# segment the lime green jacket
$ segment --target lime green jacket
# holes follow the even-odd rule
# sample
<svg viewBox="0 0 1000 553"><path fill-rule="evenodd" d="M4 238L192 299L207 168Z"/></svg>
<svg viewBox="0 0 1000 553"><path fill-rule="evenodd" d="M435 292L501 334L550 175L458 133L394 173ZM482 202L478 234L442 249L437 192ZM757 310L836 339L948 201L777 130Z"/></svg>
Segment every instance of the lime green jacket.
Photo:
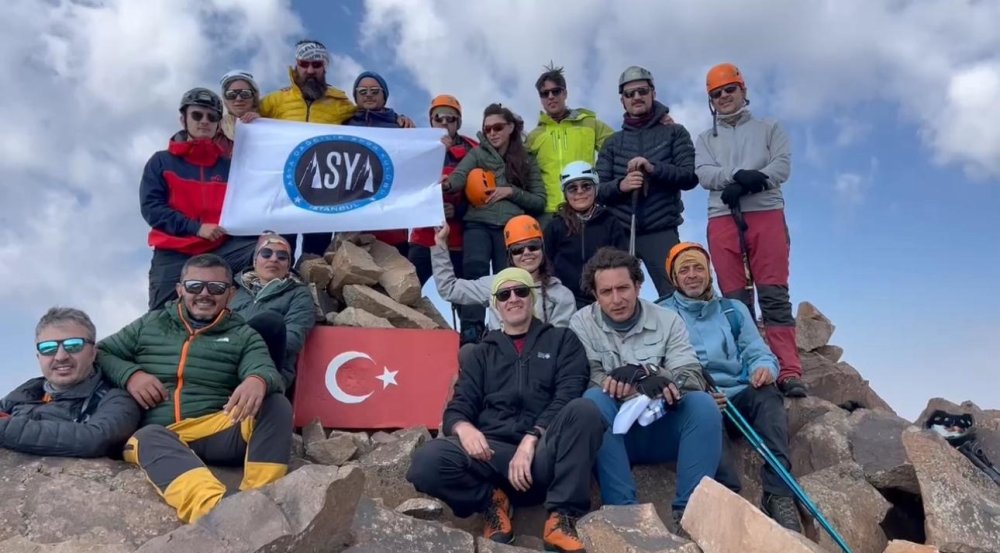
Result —
<svg viewBox="0 0 1000 553"><path fill-rule="evenodd" d="M599 120L594 112L586 109L572 109L567 117L561 121L557 122L544 112L540 113L538 126L528 134L526 145L528 149L535 157L540 169L547 196L546 213L554 213L564 200L560 175L564 166L574 161L583 161L594 164L597 153L614 131L606 124Z"/></svg>

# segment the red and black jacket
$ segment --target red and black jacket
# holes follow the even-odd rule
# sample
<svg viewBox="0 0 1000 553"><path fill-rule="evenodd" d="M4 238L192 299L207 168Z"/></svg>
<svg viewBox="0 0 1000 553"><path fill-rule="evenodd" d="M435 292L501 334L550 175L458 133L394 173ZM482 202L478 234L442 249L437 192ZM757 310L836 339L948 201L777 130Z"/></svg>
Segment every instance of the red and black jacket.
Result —
<svg viewBox="0 0 1000 553"><path fill-rule="evenodd" d="M166 150L156 152L146 164L140 186L140 208L143 217L151 227L148 237L149 247L194 255L209 252L218 248L227 238L209 241L196 236L201 224L218 224L226 192L230 161L219 146L211 140L186 141L186 133L180 132L172 138Z"/></svg>
<svg viewBox="0 0 1000 553"><path fill-rule="evenodd" d="M449 249L457 250L462 248L462 220L467 208L467 203L463 191L443 193L443 202L454 206L454 217L446 219L450 230L448 242ZM441 175L450 175L461 160L474 148L478 146L478 142L470 138L459 135L460 143L446 149L446 156ZM410 243L427 247L433 246L435 241L433 228L420 228L411 230Z"/></svg>

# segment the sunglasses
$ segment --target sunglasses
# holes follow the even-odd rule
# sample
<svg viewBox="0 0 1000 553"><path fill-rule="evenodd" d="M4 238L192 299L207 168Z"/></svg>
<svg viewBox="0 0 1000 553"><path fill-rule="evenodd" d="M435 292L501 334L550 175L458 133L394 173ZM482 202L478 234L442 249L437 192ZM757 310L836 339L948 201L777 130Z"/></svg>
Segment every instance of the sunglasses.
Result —
<svg viewBox="0 0 1000 553"><path fill-rule="evenodd" d="M494 295L497 300L501 302L506 302L514 295L521 299L529 297L531 290L528 286L518 286L515 287L504 289L497 292Z"/></svg>
<svg viewBox="0 0 1000 553"><path fill-rule="evenodd" d="M712 99L717 99L721 97L724 92L731 95L737 91L740 86L733 84L720 89L713 90L709 94Z"/></svg>
<svg viewBox="0 0 1000 553"><path fill-rule="evenodd" d="M207 288L209 294L215 296L223 295L227 291L231 284L225 282L217 281L185 280L182 284L186 293L198 295Z"/></svg>
<svg viewBox="0 0 1000 553"><path fill-rule="evenodd" d="M555 87L549 89L539 90L539 97L545 99L543 98L556 97L561 96L565 90L563 87Z"/></svg>
<svg viewBox="0 0 1000 553"><path fill-rule="evenodd" d="M325 66L325 62L321 61L315 61L297 60L298 67L305 69L309 68L316 69L321 69Z"/></svg>
<svg viewBox="0 0 1000 553"><path fill-rule="evenodd" d="M594 182L587 181L577 184L568 184L565 190L567 194L571 194L573 195L585 193L592 191L594 188Z"/></svg>
<svg viewBox="0 0 1000 553"><path fill-rule="evenodd" d="M378 87L361 87L356 89L356 93L360 96L364 97L371 96L376 96L382 92L382 88Z"/></svg>
<svg viewBox="0 0 1000 553"><path fill-rule="evenodd" d="M232 101L237 99L248 100L254 98L254 92L249 89L240 89L238 90L232 90L226 91L224 95L225 99Z"/></svg>
<svg viewBox="0 0 1000 553"><path fill-rule="evenodd" d="M492 125L488 126L484 125L483 130L484 134L499 133L506 129L508 123L499 123Z"/></svg>
<svg viewBox="0 0 1000 553"><path fill-rule="evenodd" d="M196 122L200 122L205 119L212 123L217 123L220 119L220 115L213 112L191 111L189 114L192 120Z"/></svg>
<svg viewBox="0 0 1000 553"><path fill-rule="evenodd" d="M531 242L533 243L522 244L511 246L509 249L510 254L513 256L517 256L521 255L526 252L537 252L542 249L542 245L537 242Z"/></svg>
<svg viewBox="0 0 1000 553"><path fill-rule="evenodd" d="M651 91L651 87L640 87L629 90L625 90L621 93L624 97L630 99L638 95L643 97L649 95Z"/></svg>
<svg viewBox="0 0 1000 553"><path fill-rule="evenodd" d="M438 123L450 124L458 121L460 117L452 115L434 115L434 121Z"/></svg>
<svg viewBox="0 0 1000 553"><path fill-rule="evenodd" d="M46 356L53 356L57 353L61 344L66 353L73 354L81 352L87 344L95 344L95 341L85 338L76 337L59 340L53 340L38 342L36 345L37 352L41 355Z"/></svg>
<svg viewBox="0 0 1000 553"><path fill-rule="evenodd" d="M290 260L290 256L289 252L282 250L278 250L276 251L268 247L264 247L259 250L258 255L265 260L269 259L273 256L280 262L286 262Z"/></svg>

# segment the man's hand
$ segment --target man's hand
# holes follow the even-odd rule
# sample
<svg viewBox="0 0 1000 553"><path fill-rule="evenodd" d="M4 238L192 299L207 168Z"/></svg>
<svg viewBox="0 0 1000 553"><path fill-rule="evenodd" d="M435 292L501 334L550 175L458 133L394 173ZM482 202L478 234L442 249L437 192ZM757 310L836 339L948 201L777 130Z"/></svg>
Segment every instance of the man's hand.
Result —
<svg viewBox="0 0 1000 553"><path fill-rule="evenodd" d="M768 181L767 175L758 170L737 170L733 176L733 180L741 186L745 192L749 194L761 192L766 189Z"/></svg>
<svg viewBox="0 0 1000 553"><path fill-rule="evenodd" d="M613 398L618 399L623 399L630 396L636 391L632 384L617 381L609 376L603 380L603 391L608 394Z"/></svg>
<svg viewBox="0 0 1000 553"><path fill-rule="evenodd" d="M750 383L753 388L760 388L768 385L774 382L774 376L768 367L758 367L753 373L750 380Z"/></svg>
<svg viewBox="0 0 1000 553"><path fill-rule="evenodd" d="M205 223L200 225L197 235L201 238L211 241L216 240L226 235L226 231L221 227L214 224Z"/></svg>
<svg viewBox="0 0 1000 553"><path fill-rule="evenodd" d="M159 379L141 370L134 372L129 378L126 383L126 389L139 405L148 410L154 407L167 399L168 394L165 388Z"/></svg>
<svg viewBox="0 0 1000 553"><path fill-rule="evenodd" d="M399 115L397 119L397 123L400 128L415 128L416 126L412 119L404 115Z"/></svg>
<svg viewBox="0 0 1000 553"><path fill-rule="evenodd" d="M242 382L234 391L229 400L223 408L223 412L228 413L234 423L241 423L244 419L255 417L261 406L263 398L266 392L266 385L263 380L257 377L249 377Z"/></svg>
<svg viewBox="0 0 1000 553"><path fill-rule="evenodd" d="M508 478L514 488L519 491L524 492L528 492L532 484L531 468L536 446L538 441L537 437L530 435L526 435L522 440L509 464L508 474Z"/></svg>
<svg viewBox="0 0 1000 553"><path fill-rule="evenodd" d="M717 404L721 412L725 409L727 399L725 394L717 392L712 392L711 394L713 398Z"/></svg>
<svg viewBox="0 0 1000 553"><path fill-rule="evenodd" d="M446 147L444 148L449 148L453 146L454 142L451 136L449 135L445 135L440 139L442 144Z"/></svg>
<svg viewBox="0 0 1000 553"><path fill-rule="evenodd" d="M250 123L260 118L260 116L257 112L249 111L239 117L240 121L244 123Z"/></svg>
<svg viewBox="0 0 1000 553"><path fill-rule="evenodd" d="M743 188L737 181L732 183L728 184L722 192L721 197L723 203L731 208L735 207L739 203L739 199L746 193Z"/></svg>
<svg viewBox="0 0 1000 553"><path fill-rule="evenodd" d="M454 426L453 431L458 437L463 450L472 458L481 461L486 462L490 460L494 452L490 447L488 442L483 434L469 422L460 422Z"/></svg>
<svg viewBox="0 0 1000 553"><path fill-rule="evenodd" d="M637 386L637 390L651 398L654 399L662 395L668 406L673 406L680 401L681 394L671 379L664 375L659 374L650 376L641 381Z"/></svg>
<svg viewBox="0 0 1000 553"><path fill-rule="evenodd" d="M619 189L624 193L629 193L635 190L641 189L643 185L644 179L643 173L639 171L631 171L619 182Z"/></svg>
<svg viewBox="0 0 1000 553"><path fill-rule="evenodd" d="M628 364L615 369L609 374L609 378L622 383L629 384L634 384L649 374L645 367L637 364Z"/></svg>
<svg viewBox="0 0 1000 553"><path fill-rule="evenodd" d="M513 188L509 187L498 187L491 193L490 193L486 203L487 205L491 205L505 199L509 199L513 194Z"/></svg>
<svg viewBox="0 0 1000 553"><path fill-rule="evenodd" d="M633 172L638 171L647 174L653 173L654 165L645 158L640 156L637 156L629 161L627 165L627 172Z"/></svg>
<svg viewBox="0 0 1000 553"><path fill-rule="evenodd" d="M448 223L445 220L440 227L436 229L435 234L435 241L436 245L442 248L447 249L448 245L448 241L450 230Z"/></svg>

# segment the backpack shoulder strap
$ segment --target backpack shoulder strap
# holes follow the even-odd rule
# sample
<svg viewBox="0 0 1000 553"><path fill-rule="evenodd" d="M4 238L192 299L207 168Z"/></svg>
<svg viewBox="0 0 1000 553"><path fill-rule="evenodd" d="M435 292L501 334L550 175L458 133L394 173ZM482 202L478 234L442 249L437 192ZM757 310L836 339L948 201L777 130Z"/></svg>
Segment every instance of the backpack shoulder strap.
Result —
<svg viewBox="0 0 1000 553"><path fill-rule="evenodd" d="M723 312L729 322L734 341L738 342L741 328L741 324L734 303L734 301L728 298L721 298L720 301Z"/></svg>
<svg viewBox="0 0 1000 553"><path fill-rule="evenodd" d="M105 396L111 389L109 385L102 381L84 402L78 415L75 420L76 423L86 422L89 418L96 410Z"/></svg>

